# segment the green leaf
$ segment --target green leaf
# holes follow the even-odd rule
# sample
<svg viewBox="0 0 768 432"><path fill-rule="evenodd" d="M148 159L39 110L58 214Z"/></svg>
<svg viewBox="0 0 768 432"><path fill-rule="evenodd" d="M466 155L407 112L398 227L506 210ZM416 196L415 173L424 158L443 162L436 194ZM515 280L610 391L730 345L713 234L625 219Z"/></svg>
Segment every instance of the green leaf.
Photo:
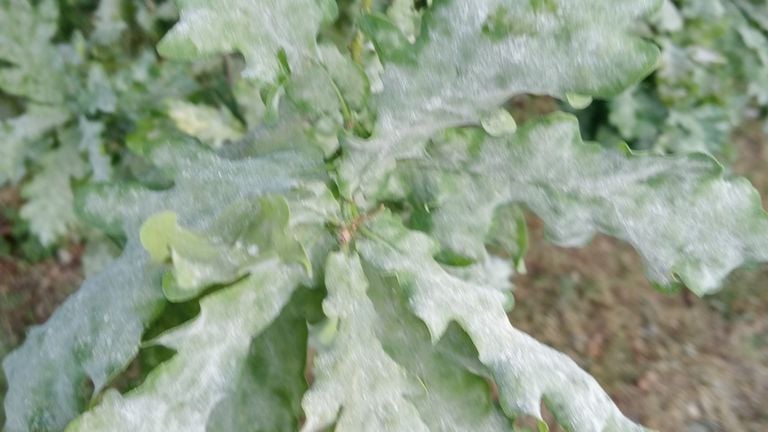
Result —
<svg viewBox="0 0 768 432"><path fill-rule="evenodd" d="M396 281L366 272L357 255L338 252L329 256L326 271L328 294L323 306L327 316L338 322L338 331L332 344L320 353L315 362L316 381L304 398L303 405L307 418L303 431L319 430L334 424L337 431L380 430L404 431L427 430L457 430L497 431L510 430L507 421L491 403L489 388L484 381L466 370L475 355L459 330L454 328L445 340L433 348L426 329L408 310Z"/></svg>
<svg viewBox="0 0 768 432"><path fill-rule="evenodd" d="M228 110L222 107L217 110L210 106L182 101L172 101L168 108L168 113L175 123L177 128L183 132L196 138L215 149L220 148L227 141L233 141L242 138L244 132L242 127Z"/></svg>
<svg viewBox="0 0 768 432"><path fill-rule="evenodd" d="M442 129L470 124L478 124L486 114L495 110L513 96L530 93L564 97L569 93L591 96L612 96L647 75L656 65L659 49L629 32L633 23L657 4L655 0L606 2L595 0L562 1L550 2L543 8L539 2L520 2L496 0L442 0L437 2L424 14L421 32L415 43L406 49L401 42L381 75L383 89L373 101L379 116L371 138L366 141L349 139L346 145L350 157L342 167L343 190L344 194L370 194L380 187L381 177L392 167L394 160L419 155L427 139ZM386 53L386 42L394 38L373 30L370 35L375 44L384 45L377 50ZM489 31L488 26L500 19L512 27ZM598 57L589 52L601 52Z"/></svg>
<svg viewBox="0 0 768 432"><path fill-rule="evenodd" d="M243 77L255 78L268 83L274 82L278 76L287 72L279 57L285 56L290 72L297 72L308 59L316 59L316 37L324 17L324 0L235 0L224 5L212 0L178 0L181 13L180 20L160 42L158 49L162 56L179 59L192 59L238 51L245 57L246 67L243 71Z"/></svg>
<svg viewBox="0 0 768 432"><path fill-rule="evenodd" d="M525 273L525 267L524 258L528 248L528 235L527 224L524 213L520 207L508 204L497 207L492 218L492 222L485 239L485 243L490 246L498 248L512 258L515 264L515 270L519 273Z"/></svg>
<svg viewBox="0 0 768 432"><path fill-rule="evenodd" d="M213 411L221 399L236 391L242 376L248 373L246 369L250 343L253 337L265 330L277 317L303 276L299 267L283 265L277 258L262 262L252 269L248 277L228 287L203 298L199 317L160 336L155 342L176 350L174 357L152 371L143 384L122 396L112 389L106 393L101 402L67 427L67 432L84 431L166 431L203 432Z"/></svg>
<svg viewBox="0 0 768 432"><path fill-rule="evenodd" d="M409 304L415 314L426 323L433 341L437 342L444 336L451 322L456 322L466 331L476 348L481 362L490 370L499 389L500 402L508 416L526 415L541 418L540 406L542 400L550 407L566 430L583 431L643 431L644 429L624 417L596 381L566 356L542 345L510 325L504 307L506 299L501 286L466 274L462 277L453 274L434 260L433 256L437 251L437 244L423 233L407 230L393 215L383 214L369 224L370 235L357 243L362 257L378 270L396 276L407 288Z"/></svg>
<svg viewBox="0 0 768 432"><path fill-rule="evenodd" d="M431 233L448 249L478 258L485 254L483 244L491 225L494 210L501 204L523 203L545 221L549 237L562 246L578 246L588 241L598 231L629 242L643 256L649 278L660 285L670 285L680 280L700 296L715 291L727 274L745 262L768 260L768 218L760 203L759 194L745 179L724 179L722 169L713 159L703 155L675 157L631 155L582 142L575 117L557 113L541 121L528 124L514 135L501 139L488 138L480 131L456 131L427 149L432 157L405 168L409 176L419 172L420 177L405 177L404 182L418 184L432 196ZM405 194L403 183L395 180L393 189ZM464 226L470 214L475 222Z"/></svg>
<svg viewBox="0 0 768 432"><path fill-rule="evenodd" d="M249 268L274 255L286 263L303 265L309 275L312 270L307 254L302 246L289 231L290 216L288 202L281 196L261 198L253 203L243 202L224 210L213 229L203 235L181 228L178 224L176 214L168 211L155 214L146 221L140 231L140 239L154 261L162 262L171 258L174 271L164 281L164 293L168 299L175 302L189 300L211 285L230 283L247 274ZM220 225L225 229L216 229Z"/></svg>
<svg viewBox="0 0 768 432"><path fill-rule="evenodd" d="M87 166L82 160L77 147L64 145L43 155L40 160L40 171L22 189L21 194L26 201L20 211L21 216L29 223L30 229L39 239L42 244L46 246L53 244L56 240L70 231L77 221L74 206L74 196L69 181L81 178L87 173Z"/></svg>

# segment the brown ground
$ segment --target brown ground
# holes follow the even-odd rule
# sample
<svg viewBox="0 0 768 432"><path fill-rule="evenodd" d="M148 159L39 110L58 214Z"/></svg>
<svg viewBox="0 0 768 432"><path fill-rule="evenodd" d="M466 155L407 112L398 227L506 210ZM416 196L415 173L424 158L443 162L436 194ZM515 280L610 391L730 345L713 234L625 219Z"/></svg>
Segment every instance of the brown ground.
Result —
<svg viewBox="0 0 768 432"><path fill-rule="evenodd" d="M654 291L643 276L641 263L632 249L606 237L597 237L587 248L576 250L557 248L542 240L542 229L538 221L532 220L531 254L527 258L528 274L516 280L517 307L510 316L514 324L540 340L568 354L597 378L628 416L660 431L685 432L768 432L768 291L766 286L767 266L736 272L724 293L702 300L686 294L666 295ZM0 258L0 355L21 341L26 326L43 321L80 282L80 247L74 246L54 258L32 265L8 258ZM752 132L739 138L742 157L735 170L750 177L766 198L768 194L768 142L759 132ZM12 190L0 190L0 206L18 205L18 197ZM8 231L0 218L0 235ZM755 126L745 130L758 131Z"/></svg>

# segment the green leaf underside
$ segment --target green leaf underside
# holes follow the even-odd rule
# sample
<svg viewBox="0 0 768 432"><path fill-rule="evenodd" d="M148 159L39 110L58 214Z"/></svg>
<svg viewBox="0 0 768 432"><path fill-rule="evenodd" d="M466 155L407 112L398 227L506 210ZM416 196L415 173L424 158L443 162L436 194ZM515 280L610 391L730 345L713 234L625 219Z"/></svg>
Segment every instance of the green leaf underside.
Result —
<svg viewBox="0 0 768 432"><path fill-rule="evenodd" d="M230 1L225 4L212 0L179 0L181 12L180 20L163 39L158 47L159 53L170 58L190 59L238 51L244 56L247 65L243 73L244 77L255 78L265 82L272 82L283 69L279 56L283 52L291 69L297 69L309 59L316 58L316 36L325 14L320 0L240 0Z"/></svg>
<svg viewBox="0 0 768 432"><path fill-rule="evenodd" d="M383 90L373 101L379 117L370 140L347 140L349 157L342 166L345 194L371 193L394 160L420 154L427 139L442 129L477 123L513 96L530 93L551 95L563 98L567 92L595 97L613 95L645 76L655 67L658 55L657 47L629 33L627 28L656 5L656 0L607 2L592 0L537 2L521 2L497 0L443 0L436 2L425 14L419 39L400 56L387 63L381 75ZM488 26L500 19L509 24L508 28L489 34ZM375 44L384 45L389 39L378 40L374 25L370 32Z"/></svg>
<svg viewBox="0 0 768 432"><path fill-rule="evenodd" d="M505 297L498 287L488 285L471 277L463 278L453 275L432 258L438 249L437 244L423 233L408 230L395 218L386 213L370 223L371 236L357 243L362 258L379 270L396 276L408 289L410 307L416 315L425 322L434 341L440 340L451 322L457 322L469 336L477 349L480 361L489 369L499 389L500 403L509 416L528 415L541 419L540 406L542 400L553 410L558 420L567 430L584 431L643 431L644 429L625 418L593 378L581 369L568 357L539 343L510 325L504 308Z"/></svg>
<svg viewBox="0 0 768 432"><path fill-rule="evenodd" d="M718 163L704 155L673 157L628 155L581 142L576 118L563 114L557 114L522 128L517 134L504 138L489 138L474 130L448 132L444 138L434 141L427 151L432 158L401 164L401 175L391 178L390 188L395 195L412 194L431 205L431 234L450 250L476 258L485 255L483 243L492 225L493 212L498 206L508 203L523 203L545 221L550 239L564 246L581 246L599 231L629 242L643 257L650 280L665 286L675 283L678 278L700 296L717 290L726 275L744 262L768 262L768 217L762 207L758 192L743 178L725 179ZM407 185L420 185L418 192Z"/></svg>
<svg viewBox="0 0 768 432"><path fill-rule="evenodd" d="M324 303L325 315L338 322L339 327L332 344L315 359L315 382L302 403L307 418L302 431L321 431L333 424L336 431L384 430L393 431L461 431L465 430L492 431L510 430L510 423L491 402L490 390L484 380L466 370L468 365L477 370L483 368L475 363L476 354L460 331L455 327L436 345L431 345L428 331L420 321L407 310L402 291L395 280L382 277L373 269L366 270L357 255L338 252L329 256L326 268L326 284L329 293Z"/></svg>
<svg viewBox="0 0 768 432"><path fill-rule="evenodd" d="M181 223L196 230L208 227L223 208L235 202L311 185L321 174L322 159L314 157L315 153L290 151L237 161L224 159L195 146L178 145L162 147L152 152L153 160L175 178L174 188L163 191L152 191L136 186L97 185L91 187L91 193L83 194L81 206L86 217L113 234L127 234L128 242L122 257L86 283L47 323L34 329L23 346L5 359L4 366L10 389L5 401L8 432L35 430L48 431L60 430L83 409L90 395L78 395L85 379L92 379L97 393L137 353L143 329L150 324L162 303L158 270L146 270L150 259L141 248L137 236L141 223L154 213L168 209L179 214ZM308 196L309 206L316 200Z"/></svg>
<svg viewBox="0 0 768 432"><path fill-rule="evenodd" d="M177 350L174 357L154 370L140 387L124 395L111 391L107 392L100 404L73 422L66 431L158 431L162 430L205 431L210 415L222 398L235 391L245 366L251 340L275 320L303 276L300 266L285 266L276 258L254 267L247 278L204 298L201 302L201 314L188 324L160 336L155 342Z"/></svg>

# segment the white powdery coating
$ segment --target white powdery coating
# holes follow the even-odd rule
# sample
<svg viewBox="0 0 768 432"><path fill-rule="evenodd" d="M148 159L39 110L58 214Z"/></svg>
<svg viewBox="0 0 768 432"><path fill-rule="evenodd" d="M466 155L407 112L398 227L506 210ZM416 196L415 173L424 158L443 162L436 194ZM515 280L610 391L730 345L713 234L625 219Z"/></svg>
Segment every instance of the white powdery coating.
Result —
<svg viewBox="0 0 768 432"><path fill-rule="evenodd" d="M319 355L315 363L314 371L316 380L312 388L305 396L302 403L307 419L302 431L309 432L323 430L335 421L337 430L344 431L381 430L406 431L429 431L427 427L421 420L415 406L408 400L408 396L418 390L402 368L385 352L375 332L377 314L371 301L367 296L368 284L357 256L346 256L342 253L334 253L328 257L326 269L326 285L329 293L323 305L327 317L339 319L338 334L329 350Z"/></svg>
<svg viewBox="0 0 768 432"><path fill-rule="evenodd" d="M272 82L280 69L277 52L284 51L292 68L299 68L304 59L316 57L316 37L323 14L316 0L236 0L223 3L214 1L181 1L180 20L160 44L160 51L166 55L186 58L238 51L245 57L247 65L243 76Z"/></svg>
<svg viewBox="0 0 768 432"><path fill-rule="evenodd" d="M434 340L439 340L452 320L458 322L469 335L478 350L480 359L492 372L499 389L503 408L510 415L528 415L541 418L540 407L542 399L551 406L568 430L581 431L643 431L644 429L625 418L594 379L576 365L570 358L543 345L513 328L508 320L503 306L506 297L496 288L457 278L449 273L431 258L437 247L425 234L410 232L390 221L375 223L376 232L389 243L367 240L359 244L361 255L380 269L408 279L413 290L410 302L412 309L428 326Z"/></svg>
<svg viewBox="0 0 768 432"><path fill-rule="evenodd" d="M461 253L481 251L484 235L490 227L493 210L500 204L512 202L525 204L546 222L549 236L560 245L578 247L600 232L628 241L645 260L649 279L663 285L672 284L677 276L690 288L701 295L715 291L727 274L746 261L768 261L768 218L761 206L757 192L745 179L724 179L717 163L703 155L676 157L647 156L633 157L581 142L576 119L564 116L553 117L508 139L486 139L478 155L466 163L441 164L437 170L452 168L469 174L460 181L459 192L449 195L434 214L434 234L446 247ZM465 232L461 221L472 216L472 232Z"/></svg>
<svg viewBox="0 0 768 432"><path fill-rule="evenodd" d="M156 287L159 282L160 273L147 268L148 258L138 242L130 240L124 252L113 264L96 276L89 278L77 292L43 325L32 328L23 346L6 357L3 366L9 381L9 391L4 402L7 415L6 431L13 432L29 431L29 417L38 406L46 407L45 416L37 420L51 428L62 429L79 411L76 402L84 380L88 378L93 382L95 391L99 392L113 375L120 371L127 361L137 353L145 323L151 319L153 312L162 302L162 293Z"/></svg>
<svg viewBox="0 0 768 432"><path fill-rule="evenodd" d="M301 276L297 268L292 269L272 260L258 265L247 279L203 299L200 315L188 324L158 338L156 342L178 350L173 358L153 371L142 386L123 396L113 392L98 406L85 414L73 423L66 431L154 432L162 430L167 431L204 432L211 412L219 401L233 390L237 383L241 368L247 356L251 339L270 324L288 301Z"/></svg>
<svg viewBox="0 0 768 432"><path fill-rule="evenodd" d="M454 0L436 6L430 12L424 41L418 45L417 65L387 64L381 74L383 90L375 99L378 117L373 135L368 141L356 140L347 143L353 151L347 165L345 178L351 190L372 188L392 166L391 160L417 156L427 139L442 129L469 124L478 124L483 116L496 109L513 96L532 93L562 97L568 92L595 95L613 94L647 72L654 62L657 50L627 32L631 22L655 3L651 0L633 1L572 0L558 3L556 11L534 11L533 2L514 2L498 0ZM483 25L500 8L508 14L507 19L526 29L497 39L483 33Z"/></svg>

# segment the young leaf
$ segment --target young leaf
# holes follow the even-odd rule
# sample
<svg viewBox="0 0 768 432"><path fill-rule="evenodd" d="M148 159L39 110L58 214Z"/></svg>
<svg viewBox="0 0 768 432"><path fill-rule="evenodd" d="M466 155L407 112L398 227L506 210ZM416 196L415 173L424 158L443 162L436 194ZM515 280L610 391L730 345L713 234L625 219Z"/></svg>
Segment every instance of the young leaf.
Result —
<svg viewBox="0 0 768 432"><path fill-rule="evenodd" d="M243 132L242 127L227 109L221 108L217 110L210 106L182 101L174 101L169 104L168 112L179 130L196 138L215 149L219 149L227 141L232 141L242 138Z"/></svg>
<svg viewBox="0 0 768 432"><path fill-rule="evenodd" d="M492 0L440 0L424 14L421 33L417 41L399 58L392 58L382 73L383 90L374 100L378 118L372 137L368 141L348 140L347 146L350 156L342 167L344 193L369 192L380 186L381 175L391 168L394 160L419 155L426 140L441 129L478 123L514 95L530 93L552 95L563 99L568 92L589 96L607 96L616 94L649 73L657 63L658 49L628 31L633 22L657 4L656 0L626 1L575 0L552 2L523 2ZM372 33L374 44L384 44L392 38L380 39Z"/></svg>
<svg viewBox="0 0 768 432"><path fill-rule="evenodd" d="M480 361L491 371L499 390L502 407L509 416L528 415L541 419L540 406L542 400L552 409L558 420L567 430L582 431L641 431L645 430L623 416L595 380L566 356L542 345L510 325L504 307L506 299L500 287L467 277L454 276L434 260L433 256L437 251L437 244L422 233L407 230L396 218L384 213L369 224L370 236L357 242L362 257L380 271L392 274L408 287L410 305L414 313L425 322L434 341L438 341L445 333L450 323L455 321L465 330L477 348Z"/></svg>

